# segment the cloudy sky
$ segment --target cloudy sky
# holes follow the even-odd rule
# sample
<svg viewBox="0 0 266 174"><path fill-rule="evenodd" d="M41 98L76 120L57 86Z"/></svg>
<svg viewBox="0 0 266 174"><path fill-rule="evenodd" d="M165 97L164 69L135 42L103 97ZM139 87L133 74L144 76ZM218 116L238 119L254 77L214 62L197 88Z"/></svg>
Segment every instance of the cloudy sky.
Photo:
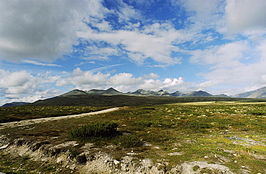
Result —
<svg viewBox="0 0 266 174"><path fill-rule="evenodd" d="M75 88L87 90L94 88L101 89L112 87L124 92L138 89L178 91L205 90L215 94L225 93L230 95L249 90L258 88L266 85L266 0L260 0L74 0L9 0L0 2L0 104L13 101L33 101L61 94Z"/></svg>

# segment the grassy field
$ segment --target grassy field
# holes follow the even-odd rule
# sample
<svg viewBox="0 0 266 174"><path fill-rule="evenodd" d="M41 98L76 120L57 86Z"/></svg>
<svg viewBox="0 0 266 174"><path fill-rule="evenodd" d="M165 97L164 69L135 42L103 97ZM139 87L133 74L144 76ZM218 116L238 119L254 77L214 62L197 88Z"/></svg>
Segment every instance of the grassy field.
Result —
<svg viewBox="0 0 266 174"><path fill-rule="evenodd" d="M29 141L43 140L47 140L51 143L56 144L71 140L77 140L81 144L74 149L77 154L82 152L81 146L87 143L93 143L91 153L101 151L108 153L118 160L129 153L134 152L136 157L140 159L148 158L156 162L167 162L170 167L188 161L205 161L213 163L220 163L230 168L233 172L238 173L245 171L252 173L265 173L266 159L266 103L260 103L219 102L205 102L203 103L171 104L148 106L138 106L125 108L115 112L76 119L63 120L32 125L20 129L12 128L0 130L0 134L9 134L9 138L14 139L23 137ZM72 131L86 125L95 123L96 122L111 122L117 124L119 133L115 136L109 137L98 137L78 139L70 135Z"/></svg>
<svg viewBox="0 0 266 174"><path fill-rule="evenodd" d="M40 118L56 116L69 115L74 114L85 113L104 109L107 107L102 107L82 106L32 106L28 106L5 107L0 107L0 123L6 122L23 120L28 119Z"/></svg>

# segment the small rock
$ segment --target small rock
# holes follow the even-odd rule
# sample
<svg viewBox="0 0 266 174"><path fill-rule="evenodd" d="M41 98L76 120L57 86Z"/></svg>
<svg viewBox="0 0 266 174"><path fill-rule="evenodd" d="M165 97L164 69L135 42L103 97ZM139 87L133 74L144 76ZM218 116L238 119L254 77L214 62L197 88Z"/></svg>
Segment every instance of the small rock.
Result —
<svg viewBox="0 0 266 174"><path fill-rule="evenodd" d="M127 155L133 156L138 154L133 152L128 152Z"/></svg>
<svg viewBox="0 0 266 174"><path fill-rule="evenodd" d="M145 143L144 142L143 146L149 147L153 145L149 143Z"/></svg>
<svg viewBox="0 0 266 174"><path fill-rule="evenodd" d="M170 156L179 156L183 154L182 152L173 152L168 154Z"/></svg>
<svg viewBox="0 0 266 174"><path fill-rule="evenodd" d="M160 147L158 146L153 146L153 149L160 149Z"/></svg>
<svg viewBox="0 0 266 174"><path fill-rule="evenodd" d="M1 146L0 149L1 150L5 149L10 145L8 144ZM0 172L0 174L1 174L1 173Z"/></svg>
<svg viewBox="0 0 266 174"><path fill-rule="evenodd" d="M113 161L115 165L118 165L120 162L117 160L115 160Z"/></svg>

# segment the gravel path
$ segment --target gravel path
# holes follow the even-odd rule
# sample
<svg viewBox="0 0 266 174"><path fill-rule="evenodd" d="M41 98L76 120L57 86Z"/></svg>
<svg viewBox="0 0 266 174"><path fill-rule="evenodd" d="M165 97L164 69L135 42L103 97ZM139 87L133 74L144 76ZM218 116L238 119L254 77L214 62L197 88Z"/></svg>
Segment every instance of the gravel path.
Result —
<svg viewBox="0 0 266 174"><path fill-rule="evenodd" d="M0 129L16 127L23 126L25 126L33 124L45 122L49 121L53 121L58 120L72 118L78 118L87 116L101 114L116 111L120 109L121 108L116 107L114 108L107 109L99 111L98 111L87 113L77 114L73 115L59 116L55 117L51 117L43 118L33 119L18 121L4 123L0 123Z"/></svg>

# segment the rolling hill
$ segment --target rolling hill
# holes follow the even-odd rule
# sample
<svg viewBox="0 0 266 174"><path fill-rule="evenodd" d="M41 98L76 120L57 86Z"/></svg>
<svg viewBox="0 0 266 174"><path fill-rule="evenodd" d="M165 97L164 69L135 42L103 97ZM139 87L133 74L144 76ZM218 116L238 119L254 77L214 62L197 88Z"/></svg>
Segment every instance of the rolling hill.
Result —
<svg viewBox="0 0 266 174"><path fill-rule="evenodd" d="M243 93L238 94L234 97L245 98L266 98L266 87L262 87L264 88L260 88L256 90L250 91Z"/></svg>

